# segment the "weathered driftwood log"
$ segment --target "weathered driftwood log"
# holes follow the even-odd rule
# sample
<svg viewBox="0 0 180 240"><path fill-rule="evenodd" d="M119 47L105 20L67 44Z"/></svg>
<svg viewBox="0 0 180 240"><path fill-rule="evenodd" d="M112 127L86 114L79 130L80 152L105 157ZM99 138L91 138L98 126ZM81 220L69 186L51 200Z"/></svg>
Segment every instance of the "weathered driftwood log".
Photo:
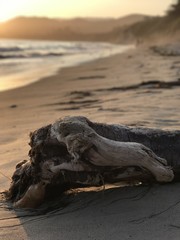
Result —
<svg viewBox="0 0 180 240"><path fill-rule="evenodd" d="M54 194L63 192L67 189L84 186L99 186L105 183L112 183L124 180L134 180L142 182L154 181L163 182L168 182L172 181L175 174L175 179L178 178L180 162L180 131L164 131L156 129L134 128L118 125L109 125L91 122L86 117L69 117L58 121L53 124L41 128L30 134L30 143L31 149L29 153L30 161L24 161L18 164L12 178L12 183L8 193L9 198L13 201L15 207L36 207L44 201L49 195L53 196Z"/></svg>

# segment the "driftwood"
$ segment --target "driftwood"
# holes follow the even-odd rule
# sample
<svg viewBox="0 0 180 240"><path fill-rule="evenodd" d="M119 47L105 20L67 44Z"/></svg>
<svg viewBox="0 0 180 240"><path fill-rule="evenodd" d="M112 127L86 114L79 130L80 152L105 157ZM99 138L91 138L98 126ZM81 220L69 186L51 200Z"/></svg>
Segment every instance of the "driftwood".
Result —
<svg viewBox="0 0 180 240"><path fill-rule="evenodd" d="M92 122L84 117L68 117L55 122L55 123L41 128L30 134L30 143L31 149L29 153L30 160L25 160L16 165L16 169L12 177L12 183L8 192L8 196L14 203L14 207L31 208L39 206L46 198L54 196L72 188L87 186L100 186L106 183L115 183L123 180L145 182L170 182L178 179L180 162L180 131L165 131L156 129L136 128L131 128L120 125L110 125Z"/></svg>

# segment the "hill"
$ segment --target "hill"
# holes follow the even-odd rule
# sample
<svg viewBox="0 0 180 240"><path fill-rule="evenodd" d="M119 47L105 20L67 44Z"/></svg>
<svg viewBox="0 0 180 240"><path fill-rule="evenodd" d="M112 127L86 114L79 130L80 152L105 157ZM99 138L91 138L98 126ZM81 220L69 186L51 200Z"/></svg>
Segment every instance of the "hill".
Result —
<svg viewBox="0 0 180 240"><path fill-rule="evenodd" d="M146 43L150 43L152 44L154 42L165 43L174 41L179 42L180 40L180 0L176 0L176 3L172 4L169 8L166 13L166 16L162 17L153 17L145 19L144 21L138 22L126 27L119 27L115 29L110 33L108 35L103 37L109 39L110 36L112 40L118 42L135 42L138 44Z"/></svg>
<svg viewBox="0 0 180 240"><path fill-rule="evenodd" d="M162 42L176 41L180 40L180 17L175 19L168 16L164 17L153 17L141 22L133 24L130 26L123 28L118 28L113 30L109 36L103 36L107 39L110 35L113 42L114 41L115 41L119 43L123 42L133 42L138 44L156 42L160 41L158 42L164 43Z"/></svg>
<svg viewBox="0 0 180 240"><path fill-rule="evenodd" d="M104 34L106 35L114 29L130 26L132 24L146 20L147 16L135 14L116 19L110 18L87 18L63 19L51 19L47 18L27 17L19 17L0 24L0 38L8 38L25 39L60 40L75 41L73 40L88 41L97 41L102 38Z"/></svg>

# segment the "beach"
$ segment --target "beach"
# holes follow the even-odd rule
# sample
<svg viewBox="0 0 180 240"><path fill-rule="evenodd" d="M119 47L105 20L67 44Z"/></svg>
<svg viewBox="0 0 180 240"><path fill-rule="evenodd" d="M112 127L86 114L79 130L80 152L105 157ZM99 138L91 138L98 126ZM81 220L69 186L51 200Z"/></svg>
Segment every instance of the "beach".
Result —
<svg viewBox="0 0 180 240"><path fill-rule="evenodd" d="M174 55L162 54L146 46L141 46L120 54L100 59L73 67L67 67L60 70L57 74L42 79L29 85L0 93L0 107L1 111L0 120L1 127L0 150L1 157L0 170L0 190L8 189L11 177L16 164L23 159L28 159L29 143L29 133L64 116L83 115L93 121L154 128L169 129L180 129L180 109L179 105L180 97L180 88L178 87L180 75L180 55ZM78 239L154 239L179 239L180 204L179 183L173 184L119 188L96 192L87 192L76 194L73 202L68 207L53 214L46 215L40 218L22 217L16 219L18 213L5 209L2 203L0 222L0 239Z"/></svg>

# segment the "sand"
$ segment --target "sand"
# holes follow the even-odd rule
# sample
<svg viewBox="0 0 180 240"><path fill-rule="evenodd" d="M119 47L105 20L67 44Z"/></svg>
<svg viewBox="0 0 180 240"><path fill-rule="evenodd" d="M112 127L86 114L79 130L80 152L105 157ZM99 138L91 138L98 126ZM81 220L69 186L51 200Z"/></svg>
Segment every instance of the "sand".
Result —
<svg viewBox="0 0 180 240"><path fill-rule="evenodd" d="M179 105L180 95L179 81L180 73L180 57L175 55L171 56L161 55L146 47L142 47L128 52L81 65L81 66L61 69L56 75L41 80L28 86L0 93L0 123L1 127L0 150L1 157L0 168L0 191L9 187L10 179L16 163L27 158L28 150L29 132L54 121L60 117L71 115L85 115L93 121L124 124L135 126L155 127L165 129L180 129L180 109ZM1 203L0 218L0 239L72 239L76 240L87 239L179 239L180 223L180 195L179 191L180 183L172 184L138 187L132 187L101 191L97 193L93 192L80 193L75 196L72 203L64 209L37 219L28 217L17 218L19 212L9 211ZM168 84L163 83L168 80ZM23 224L24 220L28 222Z"/></svg>

